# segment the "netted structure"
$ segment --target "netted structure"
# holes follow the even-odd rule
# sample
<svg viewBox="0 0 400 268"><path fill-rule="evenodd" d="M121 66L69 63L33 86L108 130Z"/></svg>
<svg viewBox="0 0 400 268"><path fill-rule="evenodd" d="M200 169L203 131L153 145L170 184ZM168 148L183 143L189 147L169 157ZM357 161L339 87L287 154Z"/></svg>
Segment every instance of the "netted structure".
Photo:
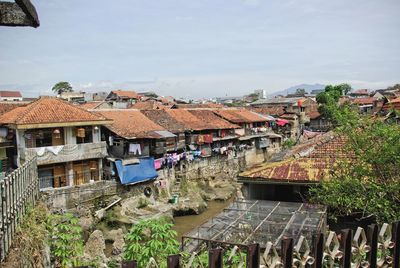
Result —
<svg viewBox="0 0 400 268"><path fill-rule="evenodd" d="M268 241L278 246L283 238L293 238L296 242L301 235L311 241L312 235L324 231L326 227L326 211L325 207L312 204L273 201L259 200L236 200L227 208L222 212L197 228L182 237L182 249L186 251L192 252L211 245L236 245L244 247L251 244L259 244L261 248L265 248Z"/></svg>

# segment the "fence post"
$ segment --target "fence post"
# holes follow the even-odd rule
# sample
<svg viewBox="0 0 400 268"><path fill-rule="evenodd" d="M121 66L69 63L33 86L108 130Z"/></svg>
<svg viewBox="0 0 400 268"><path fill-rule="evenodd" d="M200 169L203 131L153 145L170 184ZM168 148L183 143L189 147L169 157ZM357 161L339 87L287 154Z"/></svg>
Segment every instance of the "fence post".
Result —
<svg viewBox="0 0 400 268"><path fill-rule="evenodd" d="M171 255L167 257L167 268L180 268L180 257L182 257L178 254L174 255Z"/></svg>
<svg viewBox="0 0 400 268"><path fill-rule="evenodd" d="M367 237L368 243L370 247L370 251L368 254L368 256L369 268L377 268L377 260L378 240L378 226L375 224L370 224L372 225L368 225L367 232Z"/></svg>
<svg viewBox="0 0 400 268"><path fill-rule="evenodd" d="M283 239L281 243L281 250L283 266L285 268L292 268L293 266L293 239L291 238L285 238L287 239Z"/></svg>
<svg viewBox="0 0 400 268"><path fill-rule="evenodd" d="M341 231L341 240L340 242L342 246L343 252L344 255L342 259L342 263L341 267L346 268L351 268L352 245L352 230L348 229L346 229Z"/></svg>
<svg viewBox="0 0 400 268"><path fill-rule="evenodd" d="M260 264L260 245L258 244L252 244L247 246L247 268L259 268Z"/></svg>
<svg viewBox="0 0 400 268"><path fill-rule="evenodd" d="M320 233L313 236L314 250L314 255L315 261L313 267L314 268L322 268L323 266L323 262L324 244L324 237L323 233Z"/></svg>
<svg viewBox="0 0 400 268"><path fill-rule="evenodd" d="M394 261L393 268L400 268L400 221L393 223L392 227L393 237L392 235L393 239L394 243L395 243L393 253Z"/></svg>
<svg viewBox="0 0 400 268"><path fill-rule="evenodd" d="M134 260L130 261L123 261L121 267L122 268L137 268L137 262Z"/></svg>
<svg viewBox="0 0 400 268"><path fill-rule="evenodd" d="M220 248L216 248L218 249L213 249L209 250L209 268L222 268L223 266L223 250Z"/></svg>

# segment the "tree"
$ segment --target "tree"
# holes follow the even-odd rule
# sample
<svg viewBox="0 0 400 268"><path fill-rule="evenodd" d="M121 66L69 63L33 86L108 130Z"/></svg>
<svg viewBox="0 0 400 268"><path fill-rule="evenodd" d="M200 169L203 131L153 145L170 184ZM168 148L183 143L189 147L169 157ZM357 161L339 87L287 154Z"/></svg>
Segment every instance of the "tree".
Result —
<svg viewBox="0 0 400 268"><path fill-rule="evenodd" d="M400 176L398 170L400 163L400 125L387 123L382 120L361 117L347 105L330 111L334 120L340 125L337 129L338 134L344 136L347 141L344 151L351 152L351 156L337 162L331 170L329 180L322 180L321 186L312 188L310 192L312 201L327 205L334 217L343 216L352 216L360 219L371 218L378 222L393 221L400 219Z"/></svg>
<svg viewBox="0 0 400 268"><path fill-rule="evenodd" d="M303 88L300 88L296 89L296 95L300 95L304 96L306 93L305 89Z"/></svg>
<svg viewBox="0 0 400 268"><path fill-rule="evenodd" d="M316 100L320 105L318 109L319 113L324 117L332 121L334 116L333 116L332 112L336 110L339 106L338 102L341 96L348 93L351 89L351 86L348 84L340 84L338 85L328 85L325 87L325 91L320 93L316 96Z"/></svg>
<svg viewBox="0 0 400 268"><path fill-rule="evenodd" d="M72 86L68 83L70 82L61 81L63 82L59 82L52 87L52 91L58 95L64 92L73 92Z"/></svg>
<svg viewBox="0 0 400 268"><path fill-rule="evenodd" d="M391 90L399 90L400 88L400 84L396 84L392 86L390 86L386 89Z"/></svg>

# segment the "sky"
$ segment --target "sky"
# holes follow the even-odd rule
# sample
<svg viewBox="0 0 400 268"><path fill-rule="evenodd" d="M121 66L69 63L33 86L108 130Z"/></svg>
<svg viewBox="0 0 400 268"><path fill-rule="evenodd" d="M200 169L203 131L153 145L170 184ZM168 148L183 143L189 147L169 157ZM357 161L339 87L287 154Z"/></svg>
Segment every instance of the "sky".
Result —
<svg viewBox="0 0 400 268"><path fill-rule="evenodd" d="M171 95L181 98L205 98L227 96L238 96L251 93L256 89L265 89L269 94L301 83L316 84L331 84L347 82L355 88L383 88L400 82L400 15L400 0L394 0L228 0L84 0L31 0L37 10L41 24L39 28L23 27L0 27L0 90L19 90L27 97L51 94L52 85L60 81L69 81L76 91L80 90L90 92L118 89L141 91L154 91L161 95Z"/></svg>

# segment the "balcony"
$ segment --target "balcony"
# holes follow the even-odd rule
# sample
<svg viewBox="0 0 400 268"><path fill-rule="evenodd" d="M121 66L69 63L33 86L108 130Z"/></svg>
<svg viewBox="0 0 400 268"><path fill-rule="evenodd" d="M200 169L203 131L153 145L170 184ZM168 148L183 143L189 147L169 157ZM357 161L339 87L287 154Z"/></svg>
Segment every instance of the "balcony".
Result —
<svg viewBox="0 0 400 268"><path fill-rule="evenodd" d="M53 146L33 148L25 148L21 149L21 159L26 160L31 158L37 155L37 164L40 165L69 162L80 160L99 158L106 157L107 155L106 142L98 142L96 143L70 144L58 146Z"/></svg>

